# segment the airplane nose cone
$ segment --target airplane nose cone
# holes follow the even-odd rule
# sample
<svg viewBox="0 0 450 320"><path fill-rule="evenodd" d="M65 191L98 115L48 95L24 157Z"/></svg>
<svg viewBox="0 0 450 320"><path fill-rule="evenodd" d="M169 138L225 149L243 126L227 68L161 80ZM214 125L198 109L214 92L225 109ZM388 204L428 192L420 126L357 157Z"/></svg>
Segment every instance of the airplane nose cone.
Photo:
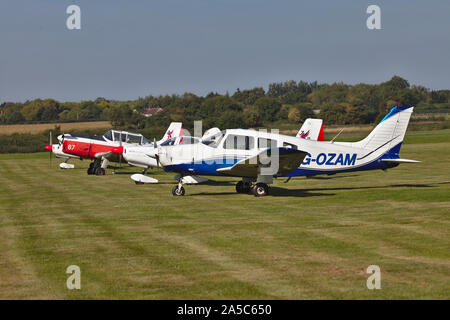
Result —
<svg viewBox="0 0 450 320"><path fill-rule="evenodd" d="M52 145L48 145L44 147L45 150L52 151Z"/></svg>

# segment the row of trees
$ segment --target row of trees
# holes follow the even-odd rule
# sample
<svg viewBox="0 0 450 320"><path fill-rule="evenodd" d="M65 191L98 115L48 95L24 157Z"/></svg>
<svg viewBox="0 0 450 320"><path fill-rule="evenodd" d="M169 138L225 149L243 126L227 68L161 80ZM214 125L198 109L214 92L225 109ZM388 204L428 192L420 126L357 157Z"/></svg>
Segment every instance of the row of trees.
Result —
<svg viewBox="0 0 450 320"><path fill-rule="evenodd" d="M377 122L393 105L415 105L417 110L427 112L448 112L450 108L450 90L433 91L421 86L411 86L408 81L395 75L391 80L377 85L364 84L350 85L342 83L325 84L291 81L270 84L267 91L260 87L247 90L237 89L232 95L226 94L211 93L203 97L190 93L180 95L150 96L131 101L113 101L100 98L93 101L71 102L61 102L51 99L42 100L38 99L21 103L6 102L0 105L0 123L6 124L19 123L65 121L109 120L114 127L138 130L144 132L154 128L166 127L170 121L183 121L186 128L191 128L194 120L203 120L204 128L215 126L222 128L245 127L255 127L282 122L299 123L319 112L319 116L328 124L360 124ZM141 114L148 108L161 108L164 110L148 119Z"/></svg>

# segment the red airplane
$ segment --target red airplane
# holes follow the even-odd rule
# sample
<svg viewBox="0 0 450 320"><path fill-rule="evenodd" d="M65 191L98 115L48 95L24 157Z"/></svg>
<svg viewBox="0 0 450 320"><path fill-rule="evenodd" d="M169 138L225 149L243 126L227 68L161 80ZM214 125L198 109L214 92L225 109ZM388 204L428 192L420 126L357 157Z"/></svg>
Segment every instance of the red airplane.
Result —
<svg viewBox="0 0 450 320"><path fill-rule="evenodd" d="M110 162L122 162L123 146L144 145L151 145L151 142L141 134L127 132L125 131L110 130L102 136L79 134L65 134L58 136L59 144L48 144L45 149L53 152L56 157L70 159L68 158L91 159L94 161L90 164L87 174L103 175ZM164 141L172 137L182 135L182 124L178 122L172 122L161 141ZM66 167L60 165L62 169Z"/></svg>

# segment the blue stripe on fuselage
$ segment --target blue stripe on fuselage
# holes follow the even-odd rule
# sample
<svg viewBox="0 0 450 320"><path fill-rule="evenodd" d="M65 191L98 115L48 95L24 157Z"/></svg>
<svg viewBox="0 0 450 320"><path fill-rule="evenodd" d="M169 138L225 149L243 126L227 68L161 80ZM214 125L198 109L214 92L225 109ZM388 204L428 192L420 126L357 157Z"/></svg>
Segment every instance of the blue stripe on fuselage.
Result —
<svg viewBox="0 0 450 320"><path fill-rule="evenodd" d="M226 157L224 158L217 158L195 162L185 163L174 165L166 166L165 169L166 172L175 172L187 174L210 175L224 175L216 170L218 169L230 167L238 162L244 158L230 157Z"/></svg>
<svg viewBox="0 0 450 320"><path fill-rule="evenodd" d="M297 168L285 177L307 176L323 174L329 174L351 172L356 171L360 171L380 169L386 169L398 166L398 163L391 163L380 161L383 159L399 159L398 153L399 153L402 142L401 142L389 150L384 154L378 158L366 164L358 166L350 167L351 168L333 169L323 170L317 169Z"/></svg>

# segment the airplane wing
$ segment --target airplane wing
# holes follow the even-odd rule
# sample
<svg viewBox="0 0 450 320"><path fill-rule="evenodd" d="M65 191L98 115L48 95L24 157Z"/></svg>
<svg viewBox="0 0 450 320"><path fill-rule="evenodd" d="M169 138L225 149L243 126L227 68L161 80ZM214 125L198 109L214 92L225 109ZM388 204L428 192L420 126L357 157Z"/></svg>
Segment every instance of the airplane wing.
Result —
<svg viewBox="0 0 450 320"><path fill-rule="evenodd" d="M279 176L283 176L298 168L307 154L307 153L299 150L288 148L281 148L270 148L265 150L254 156L244 159L229 167L217 169L217 171L227 175L243 177L256 177L261 174L266 175Z"/></svg>
<svg viewBox="0 0 450 320"><path fill-rule="evenodd" d="M399 163L419 163L422 161L407 159L397 158L399 159L381 159L382 162L386 162Z"/></svg>

